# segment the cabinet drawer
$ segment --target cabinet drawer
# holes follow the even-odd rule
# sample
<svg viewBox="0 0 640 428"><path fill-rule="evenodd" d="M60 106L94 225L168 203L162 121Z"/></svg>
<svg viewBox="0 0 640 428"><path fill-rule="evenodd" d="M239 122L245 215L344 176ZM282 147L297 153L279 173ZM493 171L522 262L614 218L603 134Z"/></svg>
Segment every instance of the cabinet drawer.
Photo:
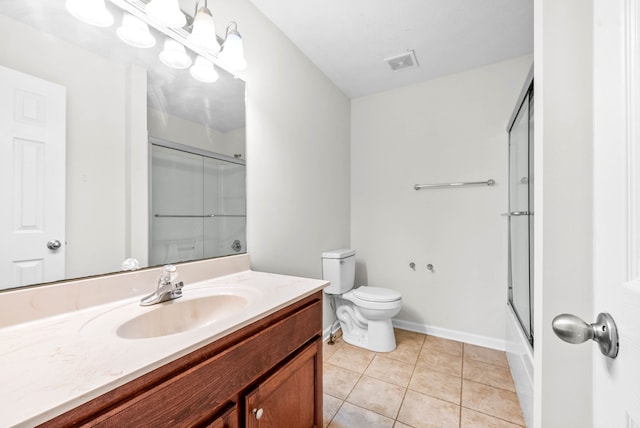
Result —
<svg viewBox="0 0 640 428"><path fill-rule="evenodd" d="M218 353L172 378L152 388L89 422L88 426L152 426L157 427L183 425L197 425L208 419L235 394L260 377L308 341L321 334L322 324L322 303L317 301L288 317L278 321L245 340Z"/></svg>

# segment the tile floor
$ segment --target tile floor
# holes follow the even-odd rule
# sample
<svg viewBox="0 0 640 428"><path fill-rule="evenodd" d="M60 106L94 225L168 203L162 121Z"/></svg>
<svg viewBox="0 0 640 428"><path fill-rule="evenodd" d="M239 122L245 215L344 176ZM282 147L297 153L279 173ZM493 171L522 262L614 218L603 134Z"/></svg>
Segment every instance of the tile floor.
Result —
<svg viewBox="0 0 640 428"><path fill-rule="evenodd" d="M403 330L396 330L397 349L389 353L377 353L352 346L338 339L335 345L324 344L324 427L337 428L392 428L421 427L492 428L521 427L525 425L505 353L486 348Z"/></svg>

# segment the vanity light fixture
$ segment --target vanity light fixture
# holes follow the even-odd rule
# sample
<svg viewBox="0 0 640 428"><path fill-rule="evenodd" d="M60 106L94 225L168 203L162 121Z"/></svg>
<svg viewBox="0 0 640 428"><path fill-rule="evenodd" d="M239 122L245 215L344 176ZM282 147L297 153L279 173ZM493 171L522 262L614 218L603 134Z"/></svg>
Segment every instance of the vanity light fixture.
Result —
<svg viewBox="0 0 640 428"><path fill-rule="evenodd" d="M198 55L195 60L194 65L190 69L190 73L194 79L206 83L210 83L214 82L218 80L219 76L212 62L203 57Z"/></svg>
<svg viewBox="0 0 640 428"><path fill-rule="evenodd" d="M186 52L185 46L170 37L166 37L163 51L160 53L159 58L162 63L171 68L178 69L186 69L192 64L192 60Z"/></svg>
<svg viewBox="0 0 640 428"><path fill-rule="evenodd" d="M77 19L91 25L101 27L108 27L112 25L114 21L112 14L106 9L105 0L66 0L65 6L69 13Z"/></svg>
<svg viewBox="0 0 640 428"><path fill-rule="evenodd" d="M237 23L233 21L229 23L226 29L225 39L223 43L222 49L218 55L218 59L228 67L235 71L241 71L245 69L247 65L246 61L244 58L242 38L237 30Z"/></svg>
<svg viewBox="0 0 640 428"><path fill-rule="evenodd" d="M220 45L218 42L214 22L211 11L207 6L207 0L203 0L204 5L198 7L193 23L191 32L187 38L197 46L211 53L215 54L220 51Z"/></svg>
<svg viewBox="0 0 640 428"><path fill-rule="evenodd" d="M123 15L122 25L116 31L118 37L124 42L132 46L140 48L149 48L155 46L156 40L150 32L148 26L145 22L125 11Z"/></svg>
<svg viewBox="0 0 640 428"><path fill-rule="evenodd" d="M230 22L226 28L225 37L221 47L217 37L212 13L207 4L207 0L197 0L196 13L190 27L184 28L188 22L180 7L178 0L150 0L146 3L140 0L109 0L123 11L122 25L115 32L123 42L135 47L148 48L155 46L156 41L150 30L149 25L166 36L163 50L159 55L160 61L168 67L176 69L186 69L192 65L192 59L186 50L186 46L196 54L196 61L190 71L191 75L196 79L207 83L216 81L219 77L216 65L234 74L247 68L247 64L244 56L242 39L235 21ZM65 7L75 18L95 26L107 27L113 24L113 16L105 4L105 0L65 0Z"/></svg>
<svg viewBox="0 0 640 428"><path fill-rule="evenodd" d="M145 9L146 13L151 17L157 20L164 25L171 28L183 28L186 24L186 19L179 6L178 0L152 0L146 4Z"/></svg>

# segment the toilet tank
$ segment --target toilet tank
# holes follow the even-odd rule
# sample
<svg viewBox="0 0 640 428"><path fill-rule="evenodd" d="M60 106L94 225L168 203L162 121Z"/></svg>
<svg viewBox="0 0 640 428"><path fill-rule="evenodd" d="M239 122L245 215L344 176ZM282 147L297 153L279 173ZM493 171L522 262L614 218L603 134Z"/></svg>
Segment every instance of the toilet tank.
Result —
<svg viewBox="0 0 640 428"><path fill-rule="evenodd" d="M352 289L354 285L355 273L355 251L351 249L339 249L329 251L322 253L323 279L330 281L331 283L324 291L329 294L342 294Z"/></svg>

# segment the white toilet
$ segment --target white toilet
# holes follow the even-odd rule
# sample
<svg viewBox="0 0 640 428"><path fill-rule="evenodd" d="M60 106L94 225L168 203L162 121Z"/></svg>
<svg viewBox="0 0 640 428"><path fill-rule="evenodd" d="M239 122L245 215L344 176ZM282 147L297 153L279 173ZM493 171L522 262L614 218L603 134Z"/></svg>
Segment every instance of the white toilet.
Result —
<svg viewBox="0 0 640 428"><path fill-rule="evenodd" d="M347 343L378 352L389 352L395 350L396 344L391 318L400 311L402 304L401 294L397 291L385 288L364 286L353 289L355 276L355 251L351 249L339 249L322 253L323 278L332 283L323 292L335 296L336 314L342 330L343 338Z"/></svg>

